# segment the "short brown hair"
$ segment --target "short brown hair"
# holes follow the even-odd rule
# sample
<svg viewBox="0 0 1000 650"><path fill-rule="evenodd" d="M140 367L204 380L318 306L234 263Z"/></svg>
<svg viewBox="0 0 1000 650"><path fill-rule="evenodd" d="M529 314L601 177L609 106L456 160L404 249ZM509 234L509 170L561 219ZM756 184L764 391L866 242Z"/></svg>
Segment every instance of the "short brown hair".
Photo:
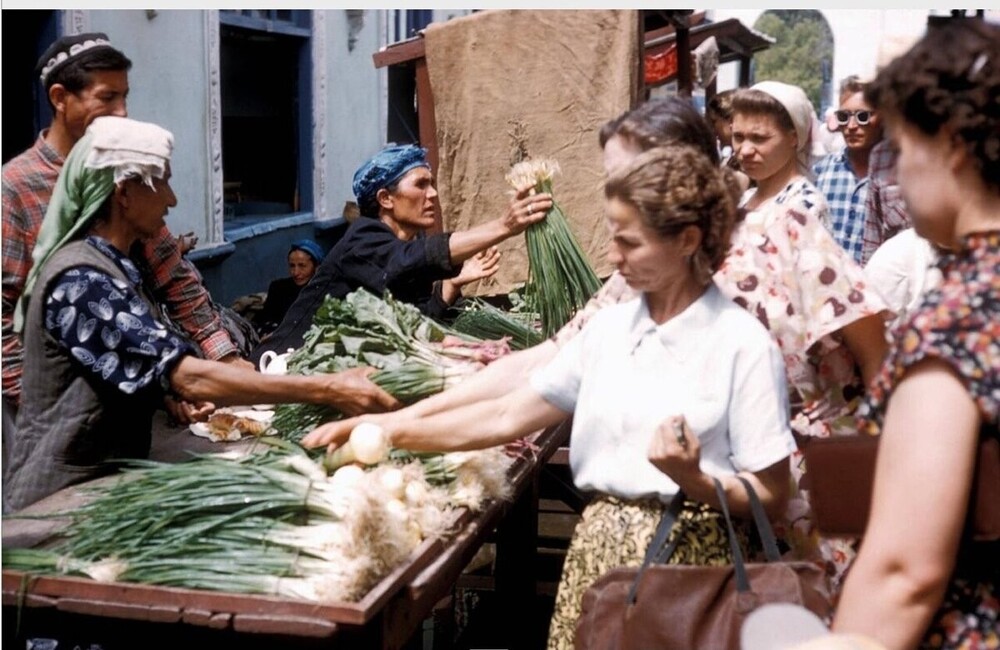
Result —
<svg viewBox="0 0 1000 650"><path fill-rule="evenodd" d="M709 282L713 273L720 267L728 251L737 211L723 172L702 153L688 146L655 147L642 153L626 166L612 173L605 182L605 195L607 199L615 198L636 208L645 224L664 237L672 236L692 225L698 228L702 235L700 247L692 257L692 267L697 280L704 284Z"/></svg>

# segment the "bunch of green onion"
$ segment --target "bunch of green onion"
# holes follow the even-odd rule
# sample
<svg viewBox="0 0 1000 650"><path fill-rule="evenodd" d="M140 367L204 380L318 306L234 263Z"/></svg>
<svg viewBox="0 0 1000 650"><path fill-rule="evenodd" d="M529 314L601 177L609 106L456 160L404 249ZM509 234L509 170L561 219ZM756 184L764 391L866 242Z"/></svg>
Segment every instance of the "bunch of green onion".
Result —
<svg viewBox="0 0 1000 650"><path fill-rule="evenodd" d="M473 299L452 324L452 327L462 333L486 340L507 338L512 349L518 350L528 348L542 342L544 338L539 331L524 319L504 311L480 299Z"/></svg>
<svg viewBox="0 0 1000 650"><path fill-rule="evenodd" d="M528 227L525 233L529 265L529 279L526 287L532 295L532 303L540 314L544 336L550 336L560 329L590 298L600 287L600 281L587 259L570 229L565 215L555 200L545 219ZM526 160L515 164L506 175L507 182L519 191L527 186L540 193L552 193L552 178L559 169L554 160Z"/></svg>

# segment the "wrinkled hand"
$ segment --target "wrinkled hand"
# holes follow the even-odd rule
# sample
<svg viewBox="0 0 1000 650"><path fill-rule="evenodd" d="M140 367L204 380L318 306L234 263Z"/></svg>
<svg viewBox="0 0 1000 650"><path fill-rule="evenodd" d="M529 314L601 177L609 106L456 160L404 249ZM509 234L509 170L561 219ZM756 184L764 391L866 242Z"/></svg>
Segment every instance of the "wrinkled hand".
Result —
<svg viewBox="0 0 1000 650"><path fill-rule="evenodd" d="M497 247L493 246L477 254L465 261L459 274L450 280L457 288L494 275L499 270L500 253Z"/></svg>
<svg viewBox="0 0 1000 650"><path fill-rule="evenodd" d="M167 412L172 421L182 425L188 425L195 422L205 421L215 411L215 407L214 403L208 402L194 403L183 400L177 400L169 396L164 396L164 405Z"/></svg>
<svg viewBox="0 0 1000 650"><path fill-rule="evenodd" d="M237 367L253 371L257 371L257 369L252 362L243 358L237 353L233 352L217 360L224 363Z"/></svg>
<svg viewBox="0 0 1000 650"><path fill-rule="evenodd" d="M522 232L530 225L543 219L553 204L551 195L546 193L534 194L534 188L526 188L517 192L510 202L507 212L503 218L504 227L513 235Z"/></svg>
<svg viewBox="0 0 1000 650"><path fill-rule="evenodd" d="M394 410L401 407L402 403L367 378L376 369L369 367L360 367L346 370L328 376L331 382L330 404L347 415L356 415L366 413Z"/></svg>
<svg viewBox="0 0 1000 650"><path fill-rule="evenodd" d="M700 444L696 435L692 432L683 415L675 415L668 418L658 426L647 451L648 460L658 469L667 475L683 489L685 485L689 485L701 476L700 463Z"/></svg>

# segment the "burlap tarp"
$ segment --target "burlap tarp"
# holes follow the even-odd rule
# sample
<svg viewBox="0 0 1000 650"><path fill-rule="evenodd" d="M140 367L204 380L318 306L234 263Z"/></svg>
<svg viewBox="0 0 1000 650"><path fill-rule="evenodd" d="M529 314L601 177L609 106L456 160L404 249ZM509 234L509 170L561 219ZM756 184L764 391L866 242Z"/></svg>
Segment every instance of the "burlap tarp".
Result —
<svg viewBox="0 0 1000 650"><path fill-rule="evenodd" d="M510 133L521 133L530 157L556 159L563 172L554 180L554 192L591 264L602 278L613 270L605 259L608 239L603 219L602 168L598 134L601 125L630 107L638 81L638 14L635 10L554 11L492 10L429 26L426 32L426 58L434 102L439 160L436 173L445 230L460 230L496 218L506 211L511 189L504 180L515 145ZM528 267L523 235L508 240L500 246L503 257L500 271L467 294L492 295L508 293L527 279Z"/></svg>

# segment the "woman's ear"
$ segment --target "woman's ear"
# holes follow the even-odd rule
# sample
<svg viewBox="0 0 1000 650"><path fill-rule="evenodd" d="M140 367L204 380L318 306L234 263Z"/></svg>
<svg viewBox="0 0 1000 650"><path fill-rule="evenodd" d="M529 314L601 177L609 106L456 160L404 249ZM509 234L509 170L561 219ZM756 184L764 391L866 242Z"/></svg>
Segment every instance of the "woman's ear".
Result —
<svg viewBox="0 0 1000 650"><path fill-rule="evenodd" d="M686 226L680 233L679 237L682 247L682 254L687 257L693 256L700 248L703 236L701 229L697 226L692 224Z"/></svg>
<svg viewBox="0 0 1000 650"><path fill-rule="evenodd" d="M383 188L377 191L376 196L376 201L380 207L390 210L394 207L394 203L392 195L387 189Z"/></svg>

